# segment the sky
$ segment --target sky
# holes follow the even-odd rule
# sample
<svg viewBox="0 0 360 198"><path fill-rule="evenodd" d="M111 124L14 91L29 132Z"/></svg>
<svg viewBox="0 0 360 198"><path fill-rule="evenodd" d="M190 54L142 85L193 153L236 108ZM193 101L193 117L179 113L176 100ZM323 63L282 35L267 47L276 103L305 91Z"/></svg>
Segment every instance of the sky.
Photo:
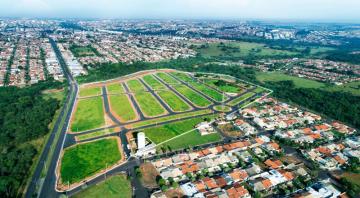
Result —
<svg viewBox="0 0 360 198"><path fill-rule="evenodd" d="M360 22L360 0L0 0L0 17L50 17L73 18L124 18L128 19L135 18L168 19L255 19L282 20L323 21Z"/></svg>

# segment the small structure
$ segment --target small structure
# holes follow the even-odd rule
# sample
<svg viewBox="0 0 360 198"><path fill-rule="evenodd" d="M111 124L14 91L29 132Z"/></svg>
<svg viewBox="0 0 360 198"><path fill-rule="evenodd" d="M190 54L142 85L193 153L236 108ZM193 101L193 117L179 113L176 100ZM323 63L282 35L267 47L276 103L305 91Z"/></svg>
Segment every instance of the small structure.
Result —
<svg viewBox="0 0 360 198"><path fill-rule="evenodd" d="M209 134L214 133L216 132L211 124L212 123L206 122L202 122L197 125L196 126L196 127L199 131L202 136L204 135L208 135Z"/></svg>
<svg viewBox="0 0 360 198"><path fill-rule="evenodd" d="M145 133L141 132L140 131L137 135L137 142L138 150L140 150L145 147L146 143L145 137Z"/></svg>

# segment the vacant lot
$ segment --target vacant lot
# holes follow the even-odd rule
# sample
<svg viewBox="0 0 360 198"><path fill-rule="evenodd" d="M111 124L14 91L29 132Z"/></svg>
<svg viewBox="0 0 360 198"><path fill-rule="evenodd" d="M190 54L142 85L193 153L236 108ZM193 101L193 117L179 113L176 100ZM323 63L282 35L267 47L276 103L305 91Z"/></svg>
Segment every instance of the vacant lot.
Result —
<svg viewBox="0 0 360 198"><path fill-rule="evenodd" d="M156 180L156 178L159 174L159 173L153 165L149 162L148 162L140 165L140 170L142 174L141 181L143 185L150 188L154 188L158 187Z"/></svg>
<svg viewBox="0 0 360 198"><path fill-rule="evenodd" d="M87 46L81 46L75 45L71 45L70 47L70 51L72 52L75 57L82 57L91 56L95 56L99 55L98 51L93 47L89 45Z"/></svg>
<svg viewBox="0 0 360 198"><path fill-rule="evenodd" d="M185 111L190 109L190 106L188 105L173 92L171 91L160 91L156 93L169 105L169 106L172 110L176 112L180 112Z"/></svg>
<svg viewBox="0 0 360 198"><path fill-rule="evenodd" d="M110 134L114 132L119 131L119 129L111 128L109 129L104 129L99 131L88 133L81 135L76 136L76 140L79 141L87 140L93 138L105 135Z"/></svg>
<svg viewBox="0 0 360 198"><path fill-rule="evenodd" d="M99 172L107 167L110 167L121 159L121 156L118 145L118 140L115 138L111 138L107 139L103 139L88 143L81 144L65 149L61 164L61 180L63 184L70 183L70 184L81 181L86 178Z"/></svg>
<svg viewBox="0 0 360 198"><path fill-rule="evenodd" d="M107 92L110 94L118 94L125 93L125 91L123 87L120 83L113 83L115 84L110 84L106 86L107 88Z"/></svg>
<svg viewBox="0 0 360 198"><path fill-rule="evenodd" d="M139 80L135 79L127 81L127 84L131 92L142 92L146 90L144 86Z"/></svg>
<svg viewBox="0 0 360 198"><path fill-rule="evenodd" d="M102 93L101 87L87 87L83 88L80 88L80 89L79 93L80 97L84 97L93 96L101 95Z"/></svg>
<svg viewBox="0 0 360 198"><path fill-rule="evenodd" d="M96 97L92 98L82 99L78 100L78 102L77 106L71 125L71 132L75 132L93 129L103 126L105 123L104 115L103 102L101 97Z"/></svg>
<svg viewBox="0 0 360 198"><path fill-rule="evenodd" d="M294 85L299 88L321 88L326 86L325 84L320 82L303 78L293 76L281 73L282 72L258 72L256 75L257 80L261 81L259 82L265 82L267 81L271 82L286 81L288 80L293 81Z"/></svg>
<svg viewBox="0 0 360 198"><path fill-rule="evenodd" d="M174 89L191 101L193 104L199 107L206 107L210 105L211 103L211 102L197 93L186 86L184 85L180 85L178 86L174 86Z"/></svg>
<svg viewBox="0 0 360 198"><path fill-rule="evenodd" d="M115 113L116 113L119 118L123 121L125 122L134 120L138 117L137 116L127 95L125 94L121 94L123 95L110 95L109 97L109 101L111 106L111 110Z"/></svg>
<svg viewBox="0 0 360 198"><path fill-rule="evenodd" d="M247 99L248 98L252 97L256 94L253 92L249 92L247 93L246 93L237 98L234 99L227 103L228 105L233 106L234 106Z"/></svg>
<svg viewBox="0 0 360 198"><path fill-rule="evenodd" d="M157 73L156 75L160 78L165 82L169 84L179 84L180 82L175 79L167 74L165 73Z"/></svg>
<svg viewBox="0 0 360 198"><path fill-rule="evenodd" d="M103 182L84 190L79 193L74 195L73 197L76 198L97 198L101 197L112 198L130 198L132 195L132 190L130 181L128 180L127 179L125 175L116 175L108 178Z"/></svg>
<svg viewBox="0 0 360 198"><path fill-rule="evenodd" d="M143 77L143 80L151 87L153 87L151 88L157 90L160 89L165 89L166 87L156 79L152 76L154 75L147 75Z"/></svg>
<svg viewBox="0 0 360 198"><path fill-rule="evenodd" d="M192 118L187 120L175 122L168 124L163 125L156 127L148 128L144 130L144 132L149 139L155 143L158 144L171 138L191 130L199 123L203 121L204 121L205 118L211 118L211 116L202 116L204 117Z"/></svg>
<svg viewBox="0 0 360 198"><path fill-rule="evenodd" d="M360 81L354 81L356 82L347 83L343 85L333 85L325 88L325 90L332 91L339 91L348 92L354 95L360 96Z"/></svg>
<svg viewBox="0 0 360 198"><path fill-rule="evenodd" d="M165 110L151 93L147 92L139 92L134 95L136 100L140 107L142 112L147 116L150 117L152 117L161 115L165 113Z"/></svg>
<svg viewBox="0 0 360 198"><path fill-rule="evenodd" d="M171 74L175 76L181 80L186 82L193 81L194 81L188 74L179 72L171 72Z"/></svg>
<svg viewBox="0 0 360 198"><path fill-rule="evenodd" d="M218 80L208 79L210 80L205 80L205 83L212 87L213 87L223 92L230 93L239 93L243 90L240 87L227 82L222 80Z"/></svg>
<svg viewBox="0 0 360 198"><path fill-rule="evenodd" d="M215 90L210 88L203 84L193 81L194 82L189 82L190 85L204 94L218 102L222 102L224 97L224 100L228 99L227 98L225 95L223 98L223 95Z"/></svg>

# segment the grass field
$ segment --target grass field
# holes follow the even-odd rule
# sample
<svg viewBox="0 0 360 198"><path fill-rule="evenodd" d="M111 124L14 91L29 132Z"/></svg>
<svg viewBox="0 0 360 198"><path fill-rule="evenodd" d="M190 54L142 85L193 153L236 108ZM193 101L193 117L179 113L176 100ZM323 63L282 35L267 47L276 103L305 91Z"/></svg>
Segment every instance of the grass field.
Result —
<svg viewBox="0 0 360 198"><path fill-rule="evenodd" d="M172 110L176 112L180 112L185 111L190 109L190 106L187 104L173 92L169 90L159 91L156 93L164 100L166 104L167 103Z"/></svg>
<svg viewBox="0 0 360 198"><path fill-rule="evenodd" d="M80 88L79 95L80 97L84 97L93 96L101 95L102 93L101 87L86 87L84 88Z"/></svg>
<svg viewBox="0 0 360 198"><path fill-rule="evenodd" d="M242 101L255 95L255 93L251 92L247 92L249 93L246 93L237 98L234 99L227 103L228 105L233 106L237 105L238 104Z"/></svg>
<svg viewBox="0 0 360 198"><path fill-rule="evenodd" d="M187 82L194 81L189 75L184 73L178 72L171 72L171 74L175 76L181 80Z"/></svg>
<svg viewBox="0 0 360 198"><path fill-rule="evenodd" d="M156 75L165 82L169 84L179 84L180 82L175 79L167 74L165 73L157 73Z"/></svg>
<svg viewBox="0 0 360 198"><path fill-rule="evenodd" d="M147 116L152 117L161 115L165 113L165 110L160 104L157 100L151 93L147 92L139 92L135 94L134 95L134 96L140 107L142 112Z"/></svg>
<svg viewBox="0 0 360 198"><path fill-rule="evenodd" d="M151 75L147 75L143 77L143 80L151 87L153 87L151 88L157 90L160 89L166 89L165 85L164 85L161 83Z"/></svg>
<svg viewBox="0 0 360 198"><path fill-rule="evenodd" d="M75 57L80 57L93 56L97 56L98 53L96 49L90 46L81 46L73 45L69 47L71 48L70 49L72 53L73 53Z"/></svg>
<svg viewBox="0 0 360 198"><path fill-rule="evenodd" d="M350 93L354 95L360 96L360 81L356 81L356 82L347 83L343 85L335 85L329 86L325 88L324 89L328 91L342 91Z"/></svg>
<svg viewBox="0 0 360 198"><path fill-rule="evenodd" d="M120 83L113 83L115 84L110 84L106 86L107 88L107 92L110 94L118 94L125 93L125 91L123 87Z"/></svg>
<svg viewBox="0 0 360 198"><path fill-rule="evenodd" d="M116 113L122 120L123 121L131 121L136 119L137 117L137 116L132 106L131 102L126 94L121 94L123 95L111 95L109 96L109 100L112 111Z"/></svg>
<svg viewBox="0 0 360 198"><path fill-rule="evenodd" d="M195 130L191 132L174 139L167 142L158 146L161 147L159 148L163 147L168 149L169 147L173 150L181 149L184 148L191 147L208 143L213 142L219 141L221 140L221 136L217 133L201 136L199 132Z"/></svg>
<svg viewBox="0 0 360 198"><path fill-rule="evenodd" d="M210 105L211 103L211 102L197 93L186 86L182 85L178 85L180 86L174 86L174 89L191 101L191 102L197 106L202 107L206 107Z"/></svg>
<svg viewBox="0 0 360 198"><path fill-rule="evenodd" d="M178 114L164 117L160 118L157 118L149 120L138 122L134 124L131 125L135 128L136 128L145 126L158 123L167 121L171 121L184 118L195 116L200 116L206 114L212 113L213 111L209 109L205 109L203 110L195 111Z"/></svg>
<svg viewBox="0 0 360 198"><path fill-rule="evenodd" d="M270 57L282 55L296 55L299 53L284 50L280 50L272 49L265 47L265 45L260 43L240 42L225 42L223 46L219 43L213 43L208 45L210 46L203 48L201 48L197 49L201 56L208 57L231 57L242 58L246 57L250 55L261 56L265 56Z"/></svg>
<svg viewBox="0 0 360 198"><path fill-rule="evenodd" d="M240 87L233 85L222 80L207 79L209 80L205 80L205 83L212 87L213 87L223 92L230 93L239 93L243 90Z"/></svg>
<svg viewBox="0 0 360 198"><path fill-rule="evenodd" d="M80 135L76 136L77 141L81 141L97 137L109 134L115 132L115 128L111 128L109 129L105 129L98 131L89 133L82 135Z"/></svg>
<svg viewBox="0 0 360 198"><path fill-rule="evenodd" d="M258 80L261 82L267 82L265 81L274 82L290 80L293 81L295 86L299 88L322 88L326 86L325 84L317 81L307 79L289 75L284 74L280 72L258 72L256 75L257 80Z"/></svg>
<svg viewBox="0 0 360 198"><path fill-rule="evenodd" d="M144 132L146 136L147 137L156 144L158 144L171 138L191 130L194 129L195 125L196 125L201 122L204 121L204 118L212 118L212 116L201 116L203 117L192 118L187 120L175 122L169 124L161 125L161 126L144 129Z"/></svg>
<svg viewBox="0 0 360 198"><path fill-rule="evenodd" d="M193 81L194 82L189 82L190 85L204 94L218 102L222 102L223 100L223 95L220 93L210 88L203 84ZM224 100L228 99L226 98L228 97L224 95Z"/></svg>
<svg viewBox="0 0 360 198"><path fill-rule="evenodd" d="M63 90L57 90L53 91L48 91L50 92L44 91L42 97L43 95L43 98L47 100L51 98L52 98L56 99L60 101L64 100L65 95L65 91Z"/></svg>
<svg viewBox="0 0 360 198"><path fill-rule="evenodd" d="M217 105L218 106L214 106L214 109L218 111L225 112L230 112L231 110L231 108L227 106Z"/></svg>
<svg viewBox="0 0 360 198"><path fill-rule="evenodd" d="M130 198L132 195L132 189L130 181L128 180L127 179L125 175L116 175L108 178L104 181L94 186L92 186L71 197L76 198L97 198L101 197L112 198Z"/></svg>
<svg viewBox="0 0 360 198"><path fill-rule="evenodd" d="M67 182L72 183L79 182L87 177L99 172L107 166L110 167L121 159L121 155L118 147L118 143L116 139L112 138L113 139L103 139L88 143L80 144L65 150L64 153L61 164L61 179L62 183L66 184Z"/></svg>
<svg viewBox="0 0 360 198"><path fill-rule="evenodd" d="M135 92L142 92L146 90L144 86L139 80L135 79L127 81L127 84L130 90L130 91Z"/></svg>
<svg viewBox="0 0 360 198"><path fill-rule="evenodd" d="M74 117L71 124L71 131L75 132L93 129L96 128L103 126L105 124L104 113L103 105L103 101L101 97L93 97L95 98L80 99L78 102L77 107L75 111Z"/></svg>

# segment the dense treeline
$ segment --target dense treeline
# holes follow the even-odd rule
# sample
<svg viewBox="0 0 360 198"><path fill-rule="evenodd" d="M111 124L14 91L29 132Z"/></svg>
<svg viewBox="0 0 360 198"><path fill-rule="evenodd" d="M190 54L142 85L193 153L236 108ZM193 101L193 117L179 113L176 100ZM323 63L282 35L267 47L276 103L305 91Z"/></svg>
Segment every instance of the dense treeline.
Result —
<svg viewBox="0 0 360 198"><path fill-rule="evenodd" d="M292 81L281 81L268 84L268 86L274 90L274 96L290 102L293 102L299 105L313 110L328 116L334 119L349 123L358 128L360 128L360 96L355 96L349 93L341 92L331 92L318 89L300 88L295 88L295 87Z"/></svg>
<svg viewBox="0 0 360 198"><path fill-rule="evenodd" d="M51 121L56 111L59 107L59 101L55 99L43 99L41 92L44 90L50 88L57 88L62 86L62 84L57 82L47 81L26 88L8 87L0 87L0 173L0 193L1 197L20 197L22 188L27 180L33 160L37 152L36 148L31 144L29 142L43 136L49 132L48 126Z"/></svg>

